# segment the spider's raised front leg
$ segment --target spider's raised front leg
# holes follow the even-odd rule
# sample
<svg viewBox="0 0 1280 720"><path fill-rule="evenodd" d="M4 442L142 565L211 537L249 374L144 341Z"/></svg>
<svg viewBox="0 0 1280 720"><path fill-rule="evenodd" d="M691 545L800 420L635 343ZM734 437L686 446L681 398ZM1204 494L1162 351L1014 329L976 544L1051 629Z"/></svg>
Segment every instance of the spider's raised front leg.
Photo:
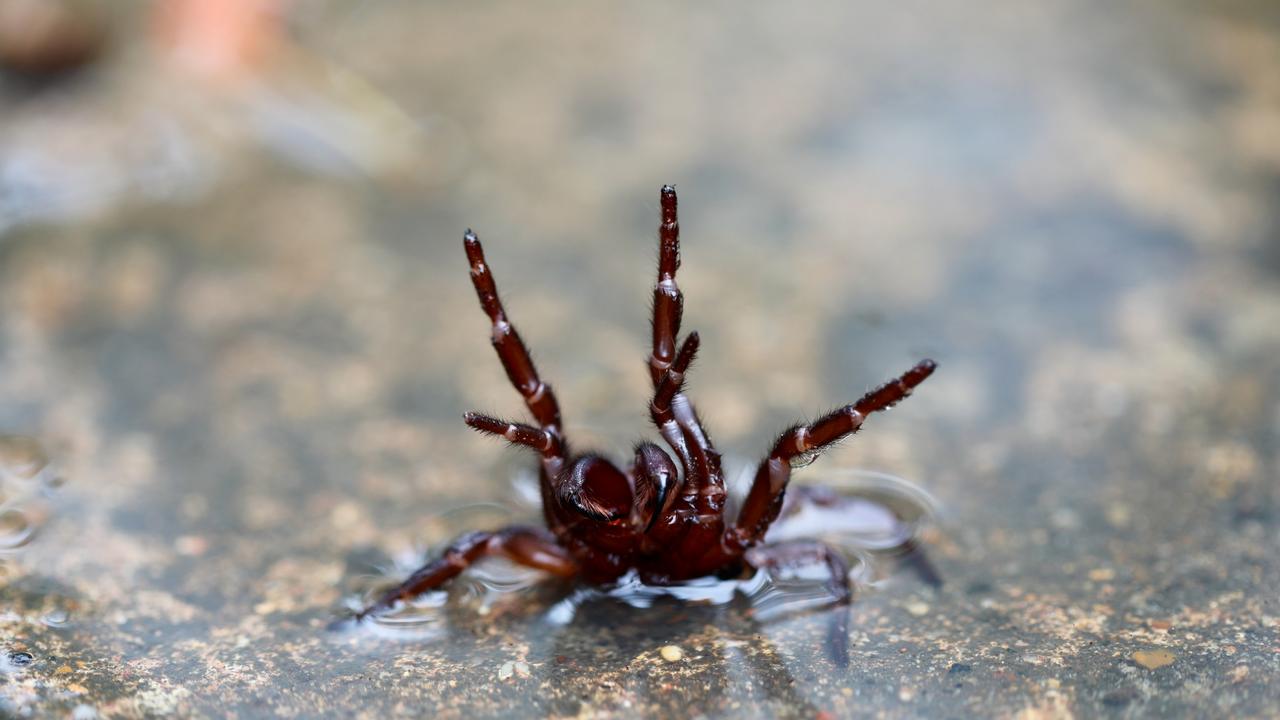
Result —
<svg viewBox="0 0 1280 720"><path fill-rule="evenodd" d="M574 577L578 571L577 564L551 534L541 528L523 527L509 527L498 531L479 531L467 533L455 539L443 552L440 557L422 566L399 585L387 591L374 602L356 615L357 622L370 615L384 613L400 601L412 598L439 587L485 556L501 555L519 564L566 578Z"/></svg>
<svg viewBox="0 0 1280 720"><path fill-rule="evenodd" d="M498 295L494 279L485 260L481 243L473 231L469 230L464 234L464 244L471 271L471 278L482 308L492 323L492 343L513 386L520 393L528 408L543 430L562 435L560 412L556 397L551 388L540 379L528 350L514 327L509 321Z"/></svg>
<svg viewBox="0 0 1280 720"><path fill-rule="evenodd" d="M799 457L811 456L858 430L868 414L888 409L908 396L912 390L932 374L937 365L931 360L924 360L899 377L866 394L857 402L839 409L806 426L796 426L782 433L768 456L761 462L735 525L726 535L726 542L743 547L750 547L762 539L771 522L778 516L791 471L791 461Z"/></svg>
<svg viewBox="0 0 1280 720"><path fill-rule="evenodd" d="M676 338L679 333L683 308L683 296L675 279L680 262L679 232L677 195L674 187L665 184L660 191L661 214L659 259L652 314L652 348L649 365L655 392L654 407L662 406L662 420L655 414L653 419L685 470L681 489L682 501L673 505L670 512L683 513L693 522L688 528L659 519L652 531L669 542L677 532L687 533L680 553L686 557L696 557L714 545L723 527L722 518L726 497L720 458L683 389L684 374L698 342L696 333L690 335L676 354ZM683 368L677 366L687 349L689 354Z"/></svg>
<svg viewBox="0 0 1280 720"><path fill-rule="evenodd" d="M540 379L528 350L514 327L507 318L496 289L496 284L485 259L479 239L470 229L464 235L465 251L470 264L471 278L481 306L492 324L492 343L513 387L518 391L541 430L520 424L504 422L476 414L468 414L467 423L480 431L507 436L510 441L539 449L543 454L540 488L545 522L554 530L563 525L553 508L555 489L551 484L564 473L568 453L562 427L558 402L552 388ZM504 426L501 432L494 429L499 425Z"/></svg>
<svg viewBox="0 0 1280 720"><path fill-rule="evenodd" d="M848 640L849 605L852 598L852 588L849 578L849 566L841 554L829 546L817 541L793 541L755 547L747 551L744 559L753 567L763 570L791 570L820 563L825 565L828 575L824 587L831 596L829 605L839 606L832 611L828 631L828 644L831 657L842 667L846 667L849 661Z"/></svg>

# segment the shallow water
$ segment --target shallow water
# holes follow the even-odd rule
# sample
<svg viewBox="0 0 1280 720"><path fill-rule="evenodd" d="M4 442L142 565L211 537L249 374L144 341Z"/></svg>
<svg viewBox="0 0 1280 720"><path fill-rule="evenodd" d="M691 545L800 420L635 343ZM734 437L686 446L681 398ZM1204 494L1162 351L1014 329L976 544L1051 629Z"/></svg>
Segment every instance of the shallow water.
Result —
<svg viewBox="0 0 1280 720"><path fill-rule="evenodd" d="M481 561L443 588L420 595L359 623L352 619L334 621L331 632L363 632L406 641L439 640L449 632L449 614L464 608L483 618L514 609L525 622L510 629L514 637L528 636L573 623L582 607L602 603L616 603L644 611L663 601L706 608L729 608L761 622L811 611L825 610L828 626L841 633L846 632L845 607L835 605L828 568L820 559L798 567L755 571L740 579L698 578L666 586L647 585L633 572L604 587L550 580L543 573L497 558ZM933 500L923 489L888 474L854 470L820 477L834 494L823 503L797 504L785 509L766 537L766 544L799 539L825 539L845 557L856 597L887 580L900 555L915 553L923 559L928 553L920 548L922 532L935 511ZM352 614L374 605L382 594L442 551L441 547L397 557L384 571L356 576L357 591L343 603ZM536 490L518 492L523 508L491 504L464 506L443 514L441 519L462 531L507 525L536 516ZM841 652L832 660L847 664L847 654ZM520 486L536 480L522 475Z"/></svg>
<svg viewBox="0 0 1280 720"><path fill-rule="evenodd" d="M98 67L48 88L0 80L0 432L37 441L4 440L0 526L0 715L671 716L1268 716L1279 701L1277 519L1280 430L1280 218L1277 214L1280 19L1265 2L1092 4L987 0L977 5L821 3L802 11L777 5L290 4L287 28L261 30L270 52L210 76L158 51L145 4L123 4L118 40ZM783 427L847 401L927 355L941 368L914 396L796 475L803 483L849 483L838 468L864 468L906 478L929 494L909 501L937 513L918 533L929 563L872 553L848 622L848 667L831 662L828 610L791 611L813 588L809 577L697 588L581 592L488 566L406 614L418 627L325 631L344 610L462 530L535 516L509 481L529 459L468 432L460 418L470 408L516 417L520 407L493 356L459 245L466 226L479 231L510 312L561 400L572 443L623 458L648 431L646 352L659 186L680 188L685 325L704 340L689 390L730 468L749 469ZM796 532L885 518L869 512L797 519ZM900 533L884 524L858 547L900 543ZM715 602L669 596L706 590Z"/></svg>

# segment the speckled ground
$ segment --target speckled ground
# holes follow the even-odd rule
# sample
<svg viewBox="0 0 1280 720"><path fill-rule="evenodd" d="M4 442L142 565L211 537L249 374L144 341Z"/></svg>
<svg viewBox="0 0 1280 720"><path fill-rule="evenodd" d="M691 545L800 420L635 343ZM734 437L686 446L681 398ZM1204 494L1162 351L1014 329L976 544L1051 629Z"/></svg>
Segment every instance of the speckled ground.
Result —
<svg viewBox="0 0 1280 720"><path fill-rule="evenodd" d="M0 714L52 716L821 717L1275 716L1280 693L1280 15L1266 3L986 3L773 5L298 3L289 19L295 43L241 84L165 75L125 29L103 65L56 88L0 87L0 432L37 439L50 459L49 487L32 491L18 455L3 453L6 507L18 507L39 534L0 561ZM549 599L522 597L482 614L457 606L442 637L413 641L323 630L370 569L461 530L450 508L507 501L522 456L465 432L464 409L516 412L469 287L459 239L466 225L480 231L513 315L559 393L574 437L619 452L645 430L643 358L659 184L681 188L687 326L704 336L692 392L728 457L747 464L786 423L839 403L927 355L942 368L911 400L801 475L808 482L853 466L894 473L929 488L943 510L927 544L945 583L935 590L903 572L856 600L849 668L837 668L824 653L822 613L759 623L740 607L587 605L566 628L539 621Z"/></svg>

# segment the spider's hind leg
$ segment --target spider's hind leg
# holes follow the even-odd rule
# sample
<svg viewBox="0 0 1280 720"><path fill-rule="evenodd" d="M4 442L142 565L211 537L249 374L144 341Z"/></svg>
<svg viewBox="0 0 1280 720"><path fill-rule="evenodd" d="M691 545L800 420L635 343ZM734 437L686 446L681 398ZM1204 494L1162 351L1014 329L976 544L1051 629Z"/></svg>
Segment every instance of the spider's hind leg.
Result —
<svg viewBox="0 0 1280 720"><path fill-rule="evenodd" d="M515 526L496 531L475 531L459 536L435 559L425 564L397 586L385 592L374 602L356 615L356 621L388 611L401 601L415 597L443 585L485 556L501 555L521 565L541 570L562 577L574 577L578 571L577 564L547 531L537 528Z"/></svg>

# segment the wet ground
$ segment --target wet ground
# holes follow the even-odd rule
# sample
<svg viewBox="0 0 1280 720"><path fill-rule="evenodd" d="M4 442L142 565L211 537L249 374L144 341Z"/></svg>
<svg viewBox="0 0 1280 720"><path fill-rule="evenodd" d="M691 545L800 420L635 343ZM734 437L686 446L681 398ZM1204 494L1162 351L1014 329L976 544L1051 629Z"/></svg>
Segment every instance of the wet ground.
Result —
<svg viewBox="0 0 1280 720"><path fill-rule="evenodd" d="M991 2L872 5L581 8L560 4L297 3L269 53L185 76L147 47L141 6L107 24L115 35L98 64L53 86L10 79L0 88L0 373L0 493L0 713L18 715L646 716L1269 716L1280 706L1280 50L1280 14L1269 4ZM468 432L459 419L467 408L515 415L519 406L490 350L460 249L463 228L480 231L511 312L561 398L572 438L620 454L646 430L645 346L660 183L681 190L687 326L703 333L691 392L733 467L748 467L785 425L846 401L926 355L942 367L914 397L798 476L805 482L832 481L857 468L903 476L933 494L940 514L925 538L942 587L898 571L860 593L852 612L849 667L830 661L823 611L761 621L749 607L660 602L645 610L597 598L560 626L546 620L561 588L447 602L438 628L415 637L324 629L371 579L463 529L534 515L512 488L528 458Z"/></svg>

